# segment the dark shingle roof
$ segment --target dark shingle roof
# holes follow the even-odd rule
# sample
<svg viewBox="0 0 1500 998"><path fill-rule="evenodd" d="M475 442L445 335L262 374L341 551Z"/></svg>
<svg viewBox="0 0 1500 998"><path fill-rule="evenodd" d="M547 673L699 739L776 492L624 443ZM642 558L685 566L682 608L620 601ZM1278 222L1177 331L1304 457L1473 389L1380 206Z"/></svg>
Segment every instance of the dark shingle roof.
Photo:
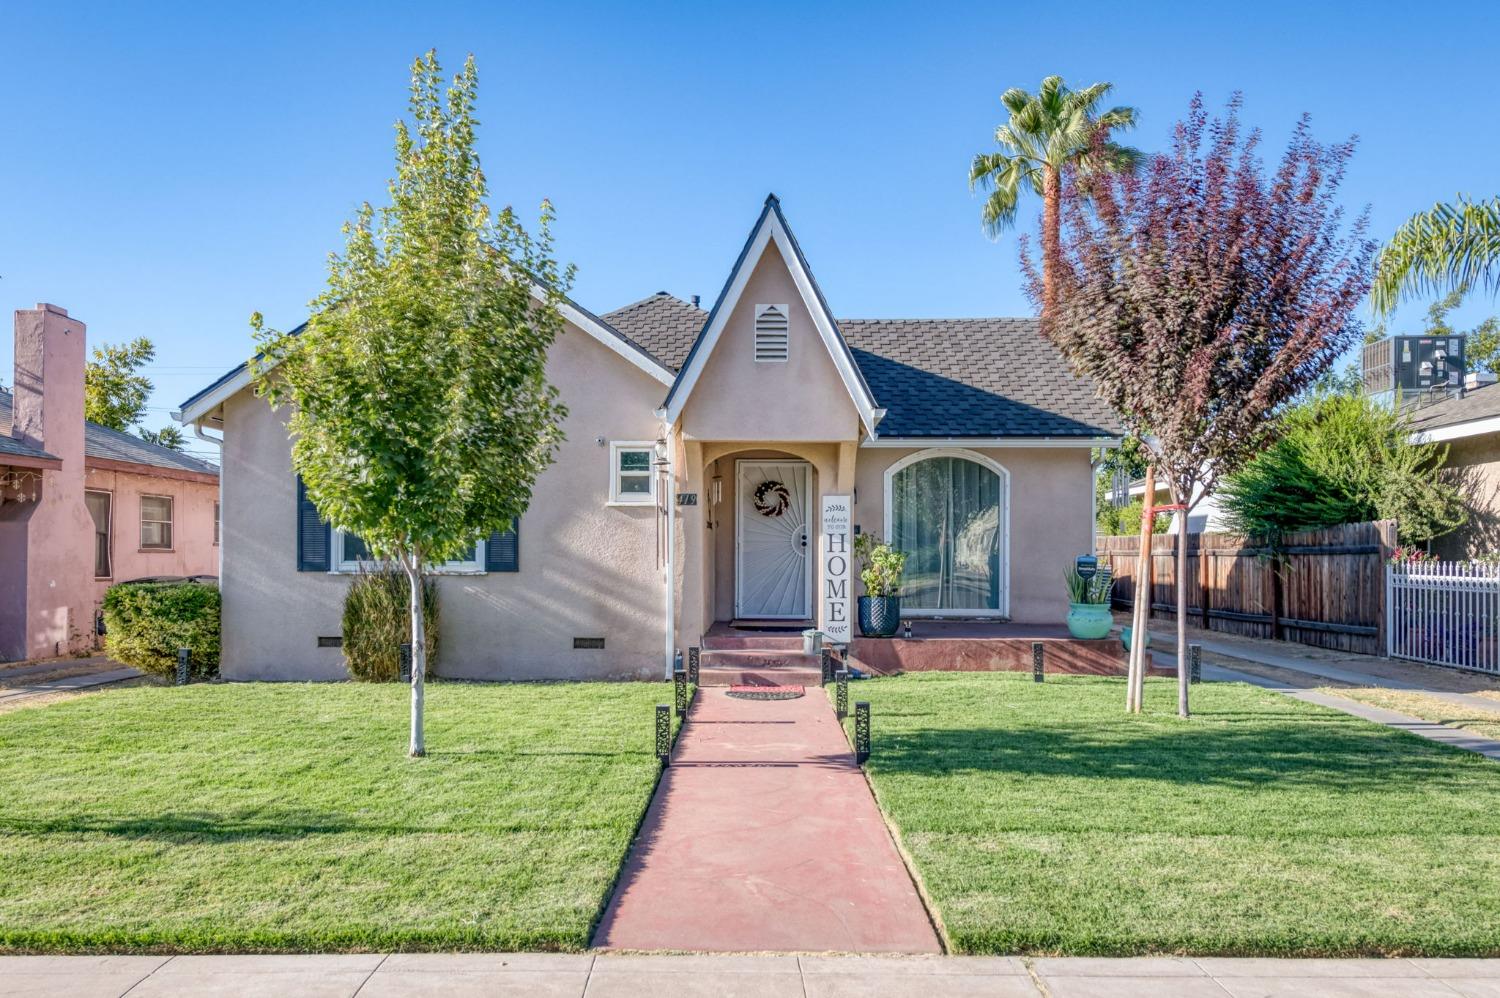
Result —
<svg viewBox="0 0 1500 998"><path fill-rule="evenodd" d="M1086 381L1073 376L1055 348L1041 337L1036 319L1029 318L987 318L981 319L837 320L878 405L889 411L878 427L882 436L1077 436L1116 435L1123 432L1119 422ZM708 313L662 291L602 317L676 371L684 361Z"/></svg>
<svg viewBox="0 0 1500 998"><path fill-rule="evenodd" d="M1462 397L1454 396L1430 404L1417 406L1409 412L1412 428L1425 431L1491 417L1500 416L1500 384L1491 384L1468 390Z"/></svg>
<svg viewBox="0 0 1500 998"><path fill-rule="evenodd" d="M839 325L873 391L877 404L889 411L878 428L881 436L1079 436L1118 435L1123 429L1109 407L1096 396L1090 383L1073 375L1057 350L1041 336L1037 320L1029 318L983 318L979 319L839 320Z"/></svg>
<svg viewBox="0 0 1500 998"><path fill-rule="evenodd" d="M164 468L217 475L220 469L214 464L143 440L131 434L114 430L92 422L85 422L85 456ZM7 390L0 389L0 452L7 442L17 447L23 446L10 438L12 419L12 394Z"/></svg>
<svg viewBox="0 0 1500 998"><path fill-rule="evenodd" d="M634 342L665 366L676 372L684 363L694 340L707 317L707 312L664 291L660 291L650 297L604 314L601 318L621 334Z"/></svg>
<svg viewBox="0 0 1500 998"><path fill-rule="evenodd" d="M9 435L7 423L6 433L0 433L0 458L8 456L48 460L58 460L53 455L41 450L22 443Z"/></svg>

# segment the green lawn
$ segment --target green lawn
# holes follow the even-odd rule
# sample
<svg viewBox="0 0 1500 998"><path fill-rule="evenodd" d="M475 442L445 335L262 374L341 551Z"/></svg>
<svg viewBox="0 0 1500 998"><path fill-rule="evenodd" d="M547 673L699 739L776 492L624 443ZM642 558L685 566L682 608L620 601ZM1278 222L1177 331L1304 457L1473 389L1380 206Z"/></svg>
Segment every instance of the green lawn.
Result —
<svg viewBox="0 0 1500 998"><path fill-rule="evenodd" d="M670 701L670 689L653 683L535 685L431 684L427 704L427 759L406 758L407 692L398 686L247 684L121 690L0 717L0 951L154 950L583 949L654 786L653 704Z"/></svg>
<svg viewBox="0 0 1500 998"><path fill-rule="evenodd" d="M1241 684L1204 684L1194 688L1195 718L1176 719L1173 681L1149 680L1146 716L1125 716L1123 679L1052 677L1039 686L1024 674L915 674L855 684L850 697L872 703L873 755L868 768L879 798L910 854L957 951L980 953L1415 954L1500 955L1500 766L1481 757Z"/></svg>

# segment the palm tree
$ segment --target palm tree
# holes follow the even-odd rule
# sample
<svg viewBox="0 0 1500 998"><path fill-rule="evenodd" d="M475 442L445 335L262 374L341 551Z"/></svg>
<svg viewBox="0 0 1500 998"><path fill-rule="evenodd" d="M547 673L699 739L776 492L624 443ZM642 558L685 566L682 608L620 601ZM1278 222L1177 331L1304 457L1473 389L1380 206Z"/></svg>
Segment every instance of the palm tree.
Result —
<svg viewBox="0 0 1500 998"><path fill-rule="evenodd" d="M1431 210L1416 214L1403 224L1379 254L1371 296L1372 305L1378 314L1390 314L1402 298L1431 292L1438 294L1482 283L1494 290L1500 287L1500 197L1476 203L1461 196L1455 204L1438 203Z"/></svg>
<svg viewBox="0 0 1500 998"><path fill-rule="evenodd" d="M1084 176L1096 172L1134 170L1143 157L1139 150L1108 141L1110 131L1135 127L1137 109L1121 106L1099 113L1099 104L1114 86L1104 81L1073 92L1058 75L1045 78L1035 96L1020 88L1007 89L1000 99L1011 117L994 132L1000 151L975 155L970 168L970 187L990 191L981 212L985 230L993 238L1014 224L1023 187L1029 186L1043 201L1043 313L1048 313L1054 303L1056 271L1060 254L1061 171L1071 167Z"/></svg>

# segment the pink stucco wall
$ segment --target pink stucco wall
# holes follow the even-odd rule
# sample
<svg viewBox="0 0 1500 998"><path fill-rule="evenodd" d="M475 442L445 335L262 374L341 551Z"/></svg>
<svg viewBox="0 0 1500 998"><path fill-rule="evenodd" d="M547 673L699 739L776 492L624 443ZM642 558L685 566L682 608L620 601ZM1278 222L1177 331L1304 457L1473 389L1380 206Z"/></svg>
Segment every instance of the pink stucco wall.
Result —
<svg viewBox="0 0 1500 998"><path fill-rule="evenodd" d="M144 466L94 461L85 455L84 372L87 355L85 325L54 304L15 313L15 380L12 437L61 459L61 468L44 471L39 501L25 504L7 502L0 510L0 653L0 660L42 658L86 651L97 645L93 621L105 589L113 582L148 575L217 574L217 550L213 543L213 515L218 485L201 475L158 473ZM174 497L174 544L171 552L142 552L139 548L139 496L144 493ZM115 492L112 578L94 579L94 526L83 497L87 488Z"/></svg>

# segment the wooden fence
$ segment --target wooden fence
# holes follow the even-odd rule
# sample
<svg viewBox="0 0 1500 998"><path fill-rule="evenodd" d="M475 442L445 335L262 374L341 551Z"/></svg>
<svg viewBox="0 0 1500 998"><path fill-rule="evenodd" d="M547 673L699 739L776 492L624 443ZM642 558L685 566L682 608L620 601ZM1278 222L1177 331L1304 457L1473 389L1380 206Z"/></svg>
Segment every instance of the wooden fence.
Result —
<svg viewBox="0 0 1500 998"><path fill-rule="evenodd" d="M1187 568L1188 622L1220 632L1293 641L1331 649L1368 654L1385 654L1385 564L1396 543L1396 522L1379 520L1287 535L1276 550L1237 534L1207 533L1188 535ZM1153 618L1176 621L1176 535L1153 536L1150 581ZM1113 567L1116 607L1131 608L1136 594L1138 536L1107 536L1098 538L1098 555Z"/></svg>

